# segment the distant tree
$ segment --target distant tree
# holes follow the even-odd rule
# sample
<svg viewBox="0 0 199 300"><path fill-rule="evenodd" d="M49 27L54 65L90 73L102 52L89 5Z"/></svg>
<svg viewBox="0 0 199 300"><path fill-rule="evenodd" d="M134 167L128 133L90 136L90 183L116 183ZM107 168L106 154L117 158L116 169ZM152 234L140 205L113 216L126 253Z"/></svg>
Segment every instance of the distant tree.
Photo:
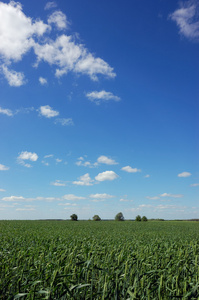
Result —
<svg viewBox="0 0 199 300"><path fill-rule="evenodd" d="M94 215L93 217L93 221L101 221L101 217L100 219L99 215Z"/></svg>
<svg viewBox="0 0 199 300"><path fill-rule="evenodd" d="M72 214L70 217L72 221L77 221L78 220L78 216L76 214Z"/></svg>
<svg viewBox="0 0 199 300"><path fill-rule="evenodd" d="M147 217L145 216L143 216L141 220L141 221L145 221L143 222L148 221Z"/></svg>
<svg viewBox="0 0 199 300"><path fill-rule="evenodd" d="M135 221L141 221L141 216L139 215L137 215Z"/></svg>
<svg viewBox="0 0 199 300"><path fill-rule="evenodd" d="M118 221L124 221L124 217L122 213L123 212L120 212L115 216L115 220Z"/></svg>

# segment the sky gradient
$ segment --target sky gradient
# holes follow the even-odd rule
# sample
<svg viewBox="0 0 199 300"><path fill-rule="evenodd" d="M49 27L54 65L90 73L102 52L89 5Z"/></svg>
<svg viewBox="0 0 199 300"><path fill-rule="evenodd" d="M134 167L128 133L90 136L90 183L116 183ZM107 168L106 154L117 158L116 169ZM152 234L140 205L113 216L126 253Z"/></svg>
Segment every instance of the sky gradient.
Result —
<svg viewBox="0 0 199 300"><path fill-rule="evenodd" d="M8 1L0 2L0 176L0 219L68 219L72 213L76 213L80 219L91 219L96 213L103 219L113 219L120 210L126 219L134 219L138 214L145 215L149 218L182 219L199 218L199 162L198 158L199 148L198 140L199 126L199 62L198 58L199 44L199 5L197 1L154 0L153 5L147 0L88 1L74 0L68 3L64 1L48 2L41 0L33 3Z"/></svg>

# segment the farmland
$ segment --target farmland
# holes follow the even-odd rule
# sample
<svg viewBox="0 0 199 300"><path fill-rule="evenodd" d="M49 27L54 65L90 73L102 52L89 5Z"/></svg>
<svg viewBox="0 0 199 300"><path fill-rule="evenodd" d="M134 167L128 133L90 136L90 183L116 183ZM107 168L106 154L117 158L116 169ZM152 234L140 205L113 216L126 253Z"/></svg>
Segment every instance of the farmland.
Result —
<svg viewBox="0 0 199 300"><path fill-rule="evenodd" d="M199 222L174 221L138 222L127 221L123 222L109 221L96 222L92 221L0 221L0 300L17 299L141 299L199 299Z"/></svg>

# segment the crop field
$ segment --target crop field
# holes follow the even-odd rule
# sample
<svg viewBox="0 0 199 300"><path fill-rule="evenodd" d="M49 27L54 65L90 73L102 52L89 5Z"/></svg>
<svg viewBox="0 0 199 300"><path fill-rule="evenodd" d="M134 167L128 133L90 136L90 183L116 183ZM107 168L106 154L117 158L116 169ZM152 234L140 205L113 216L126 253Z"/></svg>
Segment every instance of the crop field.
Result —
<svg viewBox="0 0 199 300"><path fill-rule="evenodd" d="M199 222L173 221L158 221L138 222L126 221L122 222L110 221L95 222L91 221L0 221L0 300L19 299L139 299L199 299Z"/></svg>

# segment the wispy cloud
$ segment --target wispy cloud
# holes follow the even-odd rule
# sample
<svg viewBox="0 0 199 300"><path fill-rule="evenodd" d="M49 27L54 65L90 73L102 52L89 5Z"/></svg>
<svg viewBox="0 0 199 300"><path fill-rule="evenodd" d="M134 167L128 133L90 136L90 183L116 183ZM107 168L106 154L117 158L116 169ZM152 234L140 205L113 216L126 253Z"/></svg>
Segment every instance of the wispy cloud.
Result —
<svg viewBox="0 0 199 300"><path fill-rule="evenodd" d="M6 166L2 164L0 164L0 171L4 171L9 170L9 167Z"/></svg>
<svg viewBox="0 0 199 300"><path fill-rule="evenodd" d="M179 29L179 33L184 36L190 39L199 41L199 19L198 15L199 7L199 1L190 0L188 1L181 1L180 3L180 7L175 11L171 14L170 13L169 18L174 21L175 21Z"/></svg>
<svg viewBox="0 0 199 300"><path fill-rule="evenodd" d="M67 194L62 197L64 200L72 201L83 200L85 199L85 197L79 196L77 196L73 194Z"/></svg>
<svg viewBox="0 0 199 300"><path fill-rule="evenodd" d="M199 186L199 183L195 183L193 184L189 185L192 187L194 187Z"/></svg>
<svg viewBox="0 0 199 300"><path fill-rule="evenodd" d="M4 114L8 116L13 116L13 114L12 110L8 109L4 109L0 107L0 114Z"/></svg>
<svg viewBox="0 0 199 300"><path fill-rule="evenodd" d="M47 2L44 8L46 10L53 9L51 8L56 8L57 6L56 2L52 1L51 2Z"/></svg>
<svg viewBox="0 0 199 300"><path fill-rule="evenodd" d="M60 180L56 180L56 181L51 183L51 185L56 186L57 186L61 187L66 186L66 182Z"/></svg>
<svg viewBox="0 0 199 300"><path fill-rule="evenodd" d="M164 193L159 196L163 197L167 197L176 198L180 198L184 196L181 194L172 194L168 193Z"/></svg>
<svg viewBox="0 0 199 300"><path fill-rule="evenodd" d="M74 125L74 123L72 119L73 118L57 118L54 123L57 124L61 124L63 126L70 126Z"/></svg>
<svg viewBox="0 0 199 300"><path fill-rule="evenodd" d="M100 91L94 91L86 94L86 97L91 101L97 103L95 104L100 104L102 102L106 101L106 102L111 100L115 101L119 101L121 100L120 97L117 96L110 92L107 92L104 90Z"/></svg>

